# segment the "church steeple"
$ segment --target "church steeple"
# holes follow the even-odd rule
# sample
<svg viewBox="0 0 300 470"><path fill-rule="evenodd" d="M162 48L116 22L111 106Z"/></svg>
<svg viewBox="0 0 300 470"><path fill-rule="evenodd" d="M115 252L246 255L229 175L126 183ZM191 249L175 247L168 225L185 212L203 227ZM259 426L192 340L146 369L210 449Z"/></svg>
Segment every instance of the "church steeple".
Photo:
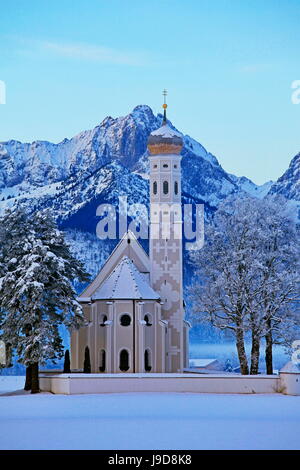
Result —
<svg viewBox="0 0 300 470"><path fill-rule="evenodd" d="M167 123L167 119L166 114L167 106L166 101L167 91L168 90L164 89L162 95L163 93L164 99L164 104L162 106L164 110L164 115L162 125L166 125Z"/></svg>
<svg viewBox="0 0 300 470"><path fill-rule="evenodd" d="M151 133L148 139L148 149L151 156L156 155L179 155L181 151L183 146L183 142L182 135L178 132L171 128L167 121L166 111L167 107L166 100L167 91L165 90L163 91L164 101L163 107L164 111L164 115L162 124L160 128L152 132Z"/></svg>
<svg viewBox="0 0 300 470"><path fill-rule="evenodd" d="M159 293L162 302L161 311L163 320L167 322L166 367L166 372L181 372L187 365L187 329L184 322L182 267L182 221L181 198L181 152L183 145L183 136L171 127L167 122L166 112L167 108L166 99L167 91L163 90L164 100L164 115L161 127L150 134L148 141L150 168L150 238L149 247L151 268L150 275L150 281L153 289Z"/></svg>

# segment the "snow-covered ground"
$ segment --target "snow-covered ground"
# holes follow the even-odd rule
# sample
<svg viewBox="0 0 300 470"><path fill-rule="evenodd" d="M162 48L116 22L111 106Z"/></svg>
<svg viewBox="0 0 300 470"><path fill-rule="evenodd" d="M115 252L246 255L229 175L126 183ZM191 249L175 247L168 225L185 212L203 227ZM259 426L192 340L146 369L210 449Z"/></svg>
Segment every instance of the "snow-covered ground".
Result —
<svg viewBox="0 0 300 470"><path fill-rule="evenodd" d="M34 395L0 396L0 449L7 449L175 449L300 449L300 397L277 395L238 395L135 393L123 394L81 395L68 396L47 394ZM24 378L10 377L0 377L0 394L22 387Z"/></svg>
<svg viewBox="0 0 300 470"><path fill-rule="evenodd" d="M217 359L220 363L224 365L226 361L229 361L233 367L238 367L239 364L236 347L235 343L230 341L217 343L203 341L192 338L189 345L190 357L191 359L200 358L204 358ZM275 370L280 370L290 359L290 355L285 350L283 346L275 345L273 347L273 364ZM260 372L265 373L265 366L264 343L261 344L260 364ZM245 348L249 363L250 362L251 356L251 342L245 342Z"/></svg>

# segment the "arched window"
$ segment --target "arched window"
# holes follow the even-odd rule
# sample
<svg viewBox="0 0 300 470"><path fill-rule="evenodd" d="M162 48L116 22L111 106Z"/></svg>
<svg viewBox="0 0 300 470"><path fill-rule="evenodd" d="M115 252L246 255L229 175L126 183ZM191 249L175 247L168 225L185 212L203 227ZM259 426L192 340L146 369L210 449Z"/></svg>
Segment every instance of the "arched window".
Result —
<svg viewBox="0 0 300 470"><path fill-rule="evenodd" d="M178 193L178 183L176 180L174 183L174 192L176 196Z"/></svg>
<svg viewBox="0 0 300 470"><path fill-rule="evenodd" d="M129 326L131 323L131 319L130 315L126 314L123 314L120 318L120 322L121 326Z"/></svg>
<svg viewBox="0 0 300 470"><path fill-rule="evenodd" d="M157 183L158 182L154 181L153 186L153 194L156 195L157 193Z"/></svg>
<svg viewBox="0 0 300 470"><path fill-rule="evenodd" d="M126 349L122 349L120 353L120 358L119 369L124 372L128 371L129 369L129 354L127 350Z"/></svg>
<svg viewBox="0 0 300 470"><path fill-rule="evenodd" d="M83 372L86 373L91 373L91 364L90 355L90 351L88 346L86 346L85 349L84 359Z"/></svg>
<svg viewBox="0 0 300 470"><path fill-rule="evenodd" d="M101 372L105 372L106 366L106 351L103 349L100 350L99 359L99 371Z"/></svg>
<svg viewBox="0 0 300 470"><path fill-rule="evenodd" d="M144 321L146 322L146 326L152 326L152 321L151 316L150 314L146 314L144 317Z"/></svg>
<svg viewBox="0 0 300 470"><path fill-rule="evenodd" d="M168 181L164 181L163 184L163 192L164 194L168 194L169 190L169 186Z"/></svg>
<svg viewBox="0 0 300 470"><path fill-rule="evenodd" d="M100 326L103 327L105 326L105 322L107 321L107 315L101 315L100 318Z"/></svg>
<svg viewBox="0 0 300 470"><path fill-rule="evenodd" d="M144 367L146 372L150 372L152 368L151 361L151 353L149 349L146 349L144 355Z"/></svg>

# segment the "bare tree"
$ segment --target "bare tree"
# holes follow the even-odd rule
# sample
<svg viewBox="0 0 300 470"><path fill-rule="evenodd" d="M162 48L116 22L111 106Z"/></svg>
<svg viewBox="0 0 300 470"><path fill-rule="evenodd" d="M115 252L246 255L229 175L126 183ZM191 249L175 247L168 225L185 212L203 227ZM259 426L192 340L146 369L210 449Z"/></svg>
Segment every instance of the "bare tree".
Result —
<svg viewBox="0 0 300 470"><path fill-rule="evenodd" d="M251 357L250 374L258 374L261 339L266 338L266 363L267 373L272 373L272 350L274 342L283 342L286 334L299 325L295 304L299 295L298 285L299 269L299 244L296 224L288 210L284 198L273 197L262 200L251 198L239 200L232 199L222 204L216 213L211 224L206 229L206 243L201 251L192 253L191 258L196 270L197 281L190 290L194 307L194 315L202 322L209 321L218 328L232 331L235 336L241 374L249 374L249 368L244 345L245 334L249 331L251 335Z"/></svg>

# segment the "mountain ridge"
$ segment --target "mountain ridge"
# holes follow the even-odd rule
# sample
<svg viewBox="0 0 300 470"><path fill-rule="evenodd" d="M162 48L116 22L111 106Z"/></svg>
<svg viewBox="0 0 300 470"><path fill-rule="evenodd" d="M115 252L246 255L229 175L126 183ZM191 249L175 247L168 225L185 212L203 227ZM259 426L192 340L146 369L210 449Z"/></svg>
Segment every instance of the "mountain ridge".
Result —
<svg viewBox="0 0 300 470"><path fill-rule="evenodd" d="M83 131L70 139L66 138L56 144L46 141L37 140L31 143L24 143L14 140L0 143L0 199L9 197L13 199L20 194L24 196L55 183L61 183L72 174L89 173L113 161L117 161L132 172L143 175L148 173L148 163L147 141L149 133L161 126L162 114L155 116L151 108L146 105L137 105L129 115L116 118L108 116L98 125L92 129ZM245 186L245 177L237 177L226 172L222 167L215 156L209 152L198 142L190 136L182 134L184 139L182 166L183 170L183 189L193 196L202 199L211 205L217 206L219 202L230 194L242 191L249 192L249 186L253 190L261 187L248 180L248 190ZM170 125L176 129L169 120Z"/></svg>

